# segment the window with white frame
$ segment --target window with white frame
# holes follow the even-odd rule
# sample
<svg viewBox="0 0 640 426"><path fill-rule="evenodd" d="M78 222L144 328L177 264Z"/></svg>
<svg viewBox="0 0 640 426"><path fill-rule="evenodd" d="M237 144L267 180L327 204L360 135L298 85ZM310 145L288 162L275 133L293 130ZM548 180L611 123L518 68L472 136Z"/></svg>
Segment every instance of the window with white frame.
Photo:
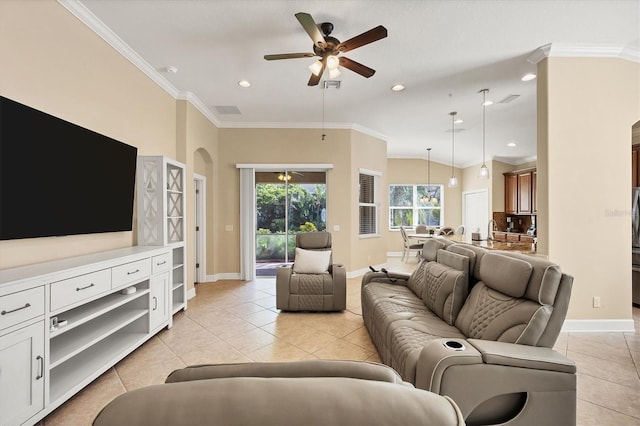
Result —
<svg viewBox="0 0 640 426"><path fill-rule="evenodd" d="M359 178L359 236L371 236L378 235L378 225L379 221L378 206L378 185L379 173L360 170Z"/></svg>
<svg viewBox="0 0 640 426"><path fill-rule="evenodd" d="M442 225L443 203L442 197L443 191L443 185L408 185L389 185L389 229L399 229L400 226L414 227L418 225L434 226L438 227Z"/></svg>

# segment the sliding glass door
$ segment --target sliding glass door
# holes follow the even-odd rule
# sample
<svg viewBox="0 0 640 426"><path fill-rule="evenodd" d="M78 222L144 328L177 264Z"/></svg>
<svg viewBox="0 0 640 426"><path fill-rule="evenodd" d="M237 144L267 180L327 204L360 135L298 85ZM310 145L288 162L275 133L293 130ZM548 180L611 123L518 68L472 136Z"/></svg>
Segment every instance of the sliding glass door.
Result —
<svg viewBox="0 0 640 426"><path fill-rule="evenodd" d="M293 262L295 253L295 235L300 232L326 231L326 172L282 170L282 171L255 172L256 198L256 276L275 276L277 268L282 265Z"/></svg>

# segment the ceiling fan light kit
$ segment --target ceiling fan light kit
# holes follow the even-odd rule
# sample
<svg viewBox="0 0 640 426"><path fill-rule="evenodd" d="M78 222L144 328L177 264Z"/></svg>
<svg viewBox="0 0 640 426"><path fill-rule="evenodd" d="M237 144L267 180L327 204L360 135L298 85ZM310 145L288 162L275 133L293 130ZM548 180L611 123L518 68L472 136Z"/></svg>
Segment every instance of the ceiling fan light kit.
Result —
<svg viewBox="0 0 640 426"><path fill-rule="evenodd" d="M294 14L313 42L313 53L270 54L264 56L264 60L277 60L320 56L320 59L308 67L312 73L308 83L309 86L317 86L325 70L329 69L329 78L336 78L341 74L337 67L342 66L369 79L376 71L347 57L338 55L387 37L387 29L381 25L343 42L330 35L334 28L333 24L327 22L317 25L309 13L301 12Z"/></svg>

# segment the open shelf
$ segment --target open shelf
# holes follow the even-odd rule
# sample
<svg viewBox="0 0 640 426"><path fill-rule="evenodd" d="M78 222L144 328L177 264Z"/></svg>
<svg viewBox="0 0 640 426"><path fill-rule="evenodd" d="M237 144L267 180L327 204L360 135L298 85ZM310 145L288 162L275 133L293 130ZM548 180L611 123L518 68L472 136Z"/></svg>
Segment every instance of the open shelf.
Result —
<svg viewBox="0 0 640 426"><path fill-rule="evenodd" d="M124 306L111 311L101 316L95 321L88 322L68 332L51 339L50 348L50 368L54 368L64 362L83 351L101 341L142 317L148 315L148 308L141 307L133 309L128 306Z"/></svg>
<svg viewBox="0 0 640 426"><path fill-rule="evenodd" d="M89 378L117 361L129 353L143 342L150 336L144 331L146 326L146 317L142 317L130 324L119 332L111 335L66 361L52 368L50 372L50 401L54 402L63 397L70 391Z"/></svg>
<svg viewBox="0 0 640 426"><path fill-rule="evenodd" d="M116 292L109 295L73 309L57 314L58 320L67 320L67 326L50 331L50 337L53 338L59 336L72 330L79 326L88 322L112 310L113 310L149 293L148 284L145 280L147 288L145 288L143 282L136 285L137 290L136 293L126 295Z"/></svg>

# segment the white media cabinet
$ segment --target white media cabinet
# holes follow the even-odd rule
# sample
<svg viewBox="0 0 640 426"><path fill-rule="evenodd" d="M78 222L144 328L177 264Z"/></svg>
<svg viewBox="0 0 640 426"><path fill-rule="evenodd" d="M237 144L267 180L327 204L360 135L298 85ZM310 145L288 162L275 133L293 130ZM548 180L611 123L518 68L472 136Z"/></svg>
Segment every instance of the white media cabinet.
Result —
<svg viewBox="0 0 640 426"><path fill-rule="evenodd" d="M162 329L172 325L172 313L178 308L186 308L185 300L173 301L174 295L183 295L184 281L178 282L184 275L184 245L175 247L136 246L15 268L0 270L0 425L33 425ZM128 293L122 290L133 288L135 292Z"/></svg>

